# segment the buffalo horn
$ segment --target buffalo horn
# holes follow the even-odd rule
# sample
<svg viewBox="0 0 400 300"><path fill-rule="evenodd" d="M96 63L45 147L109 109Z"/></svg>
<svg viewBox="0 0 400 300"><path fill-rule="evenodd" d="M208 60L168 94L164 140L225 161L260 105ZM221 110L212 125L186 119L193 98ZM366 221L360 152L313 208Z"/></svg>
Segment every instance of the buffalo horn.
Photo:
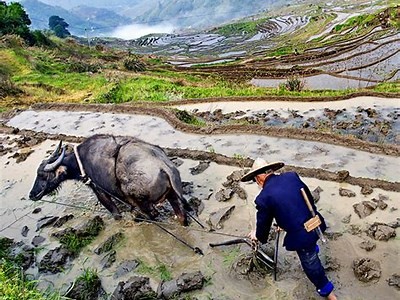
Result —
<svg viewBox="0 0 400 300"><path fill-rule="evenodd" d="M48 172L53 171L60 165L63 160L65 155L66 148L65 145L62 149L62 153L61 154L57 159L57 160L51 163L46 165L44 169L44 171ZM61 142L60 143L61 145Z"/></svg>
<svg viewBox="0 0 400 300"><path fill-rule="evenodd" d="M57 157L62 145L62 142L61 139L57 147L53 153L51 155L48 160L50 161L56 158Z"/></svg>

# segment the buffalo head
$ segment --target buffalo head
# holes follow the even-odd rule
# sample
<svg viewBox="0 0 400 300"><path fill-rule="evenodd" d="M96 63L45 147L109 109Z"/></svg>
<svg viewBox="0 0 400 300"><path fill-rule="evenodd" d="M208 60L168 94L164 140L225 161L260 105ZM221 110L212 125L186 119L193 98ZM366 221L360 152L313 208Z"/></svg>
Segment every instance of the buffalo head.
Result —
<svg viewBox="0 0 400 300"><path fill-rule="evenodd" d="M61 140L56 149L49 158L42 161L37 170L37 175L33 187L30 192L29 198L34 201L40 200L43 196L55 191L66 178L66 168L62 166L63 158L64 160L66 149L64 145L63 148Z"/></svg>

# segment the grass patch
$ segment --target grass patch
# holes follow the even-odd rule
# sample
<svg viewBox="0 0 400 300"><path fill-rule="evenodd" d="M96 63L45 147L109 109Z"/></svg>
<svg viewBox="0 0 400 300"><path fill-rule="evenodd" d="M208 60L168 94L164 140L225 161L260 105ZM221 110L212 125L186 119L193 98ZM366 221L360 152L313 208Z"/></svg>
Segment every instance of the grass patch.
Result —
<svg viewBox="0 0 400 300"><path fill-rule="evenodd" d="M22 257L12 257L10 254L10 248L14 242L10 239L0 237L0 299L9 300L54 300L63 299L59 293L50 291L42 292L37 289L37 281L29 280L22 269L21 262L22 264Z"/></svg>
<svg viewBox="0 0 400 300"><path fill-rule="evenodd" d="M240 254L240 247L235 247L227 251L225 251L223 255L223 264L227 267L231 267Z"/></svg>
<svg viewBox="0 0 400 300"><path fill-rule="evenodd" d="M258 25L264 23L267 19L265 18L254 21L240 22L226 25L219 28L213 32L224 36L238 35L245 34L253 34L257 33L258 29Z"/></svg>
<svg viewBox="0 0 400 300"><path fill-rule="evenodd" d="M74 233L70 233L65 235L60 238L60 243L63 245L70 251L75 255L77 255L81 250L83 248L88 245L93 241L95 237L91 236L87 237L81 237L77 235Z"/></svg>
<svg viewBox="0 0 400 300"><path fill-rule="evenodd" d="M389 82L381 83L373 87L373 90L377 92L394 93L400 93L400 81L396 81L394 82Z"/></svg>
<svg viewBox="0 0 400 300"><path fill-rule="evenodd" d="M86 223L83 227L78 230L71 229L60 237L59 242L75 255L79 253L81 249L91 243L98 235L100 231L104 229L104 222L100 217L96 217Z"/></svg>
<svg viewBox="0 0 400 300"><path fill-rule="evenodd" d="M147 264L142 260L139 259L139 265L137 269L136 270L138 273L143 274L149 275L157 278L163 281L168 281L173 279L172 275L170 271L166 265L162 263L159 262L157 265L153 266Z"/></svg>
<svg viewBox="0 0 400 300"><path fill-rule="evenodd" d="M183 122L187 124L198 126L205 126L206 124L204 121L200 120L194 116L189 113L185 110L174 109L175 114L178 119Z"/></svg>

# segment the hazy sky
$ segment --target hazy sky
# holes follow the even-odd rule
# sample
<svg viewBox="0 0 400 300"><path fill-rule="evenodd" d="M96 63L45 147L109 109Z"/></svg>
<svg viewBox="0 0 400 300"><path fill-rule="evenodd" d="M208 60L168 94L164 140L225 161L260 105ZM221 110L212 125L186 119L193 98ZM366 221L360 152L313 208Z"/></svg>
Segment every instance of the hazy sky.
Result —
<svg viewBox="0 0 400 300"><path fill-rule="evenodd" d="M174 27L170 24L164 23L163 24L153 25L133 24L119 27L110 33L110 37L111 36L123 39L135 39L148 34L155 33L171 33L174 31Z"/></svg>

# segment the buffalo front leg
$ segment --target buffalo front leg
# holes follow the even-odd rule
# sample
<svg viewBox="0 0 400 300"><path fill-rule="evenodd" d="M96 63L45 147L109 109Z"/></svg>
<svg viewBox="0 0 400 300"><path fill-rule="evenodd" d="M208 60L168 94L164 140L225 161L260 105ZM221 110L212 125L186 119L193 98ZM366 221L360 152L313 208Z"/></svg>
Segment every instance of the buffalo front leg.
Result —
<svg viewBox="0 0 400 300"><path fill-rule="evenodd" d="M187 200L181 200L174 191L171 191L167 196L167 198L173 209L175 213L175 214L178 218L181 225L186 226L188 225L188 222L186 210L184 209L183 202Z"/></svg>
<svg viewBox="0 0 400 300"><path fill-rule="evenodd" d="M99 201L113 216L115 220L119 220L123 217L122 216L119 210L115 204L112 200L110 196L104 192L99 190L95 188L93 188L93 190L97 197Z"/></svg>
<svg viewBox="0 0 400 300"><path fill-rule="evenodd" d="M154 206L151 202L149 202L147 198L138 198L130 196L126 198L128 203L132 206L132 210L139 214L139 218L144 218L150 220L154 220L158 215L158 213Z"/></svg>

